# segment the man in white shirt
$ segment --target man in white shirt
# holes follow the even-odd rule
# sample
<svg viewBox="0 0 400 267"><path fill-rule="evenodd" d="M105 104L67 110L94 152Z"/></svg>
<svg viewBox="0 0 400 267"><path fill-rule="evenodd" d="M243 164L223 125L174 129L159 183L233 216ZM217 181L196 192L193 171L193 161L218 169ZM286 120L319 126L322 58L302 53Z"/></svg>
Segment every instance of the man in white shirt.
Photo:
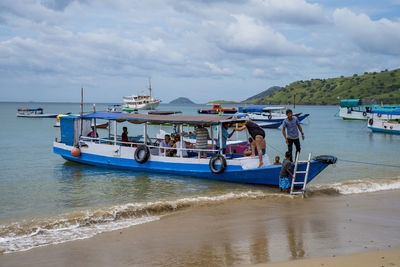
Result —
<svg viewBox="0 0 400 267"><path fill-rule="evenodd" d="M172 143L169 141L171 141L170 136L169 134L166 134L164 140L160 142L159 149L159 155L162 156L168 156L168 149L165 149L172 147Z"/></svg>

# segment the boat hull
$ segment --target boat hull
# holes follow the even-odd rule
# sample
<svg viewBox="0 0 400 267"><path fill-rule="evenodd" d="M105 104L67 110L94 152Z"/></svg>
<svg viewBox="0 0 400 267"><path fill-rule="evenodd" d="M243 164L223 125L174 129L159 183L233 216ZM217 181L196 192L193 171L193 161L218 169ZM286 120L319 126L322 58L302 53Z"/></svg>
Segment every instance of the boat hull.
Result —
<svg viewBox="0 0 400 267"><path fill-rule="evenodd" d="M349 110L346 108L340 108L338 117L339 116L344 120L367 120L372 117L372 113L364 110ZM389 118L395 119L399 119L400 117L400 116L396 115L391 116L384 114L380 114L380 119L391 119Z"/></svg>
<svg viewBox="0 0 400 267"><path fill-rule="evenodd" d="M368 128L374 132L385 133L392 134L396 134L396 135L400 134L400 123L398 122L393 122L385 120L377 119L370 119L368 122Z"/></svg>
<svg viewBox="0 0 400 267"><path fill-rule="evenodd" d="M144 104L138 104L126 103L125 106L127 108L129 108L137 110L153 110L157 108L161 101L155 101L150 103Z"/></svg>
<svg viewBox="0 0 400 267"><path fill-rule="evenodd" d="M278 128L283 122L286 118L286 116L282 118L276 118L272 117L271 119L265 118L254 117L250 117L254 122L258 123L261 127L266 128ZM305 114L297 117L299 122L301 122L306 118L310 115L309 114ZM271 123L271 126L273 127L264 127L260 125L262 123ZM280 124L276 127L273 126L275 126L278 124L278 123ZM275 125L272 124L274 123Z"/></svg>
<svg viewBox="0 0 400 267"><path fill-rule="evenodd" d="M243 169L237 160L233 160L227 159L227 167L223 173L217 174L211 172L209 168L208 159L188 158L160 157L151 155L149 160L145 163L141 164L137 163L133 157L135 148L96 144L94 146L98 146L99 153L88 153L85 151L93 151L93 147L92 143L88 149L81 147L81 156L75 157L71 155L71 151L72 147L55 141L53 151L68 160L89 165L112 168L129 170L141 172L150 172L157 173L172 174L223 181L242 183L269 185L275 186L279 185L279 173L281 169L281 165L273 165L261 168L247 169ZM318 161L311 161L308 180L308 183L329 165ZM307 164L299 164L299 170L305 170ZM295 181L302 181L301 176ZM122 156L124 154L130 156Z"/></svg>
<svg viewBox="0 0 400 267"><path fill-rule="evenodd" d="M17 114L16 116L18 117L31 118L56 118L58 114Z"/></svg>

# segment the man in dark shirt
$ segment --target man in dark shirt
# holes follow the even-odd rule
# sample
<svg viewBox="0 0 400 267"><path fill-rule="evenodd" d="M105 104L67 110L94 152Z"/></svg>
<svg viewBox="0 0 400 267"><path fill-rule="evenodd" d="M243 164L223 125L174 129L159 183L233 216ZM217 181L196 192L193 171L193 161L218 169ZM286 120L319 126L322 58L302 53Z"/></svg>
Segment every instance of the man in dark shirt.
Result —
<svg viewBox="0 0 400 267"><path fill-rule="evenodd" d="M262 167L263 163L263 148L265 148L265 133L263 129L255 123L254 123L250 120L249 119L242 127L236 128L235 127L234 131L241 131L247 128L248 131L250 135L253 140L252 145L252 157L255 157L255 150L257 150L259 158L259 164L258 168Z"/></svg>
<svg viewBox="0 0 400 267"><path fill-rule="evenodd" d="M121 136L121 141L124 142L128 142L128 134L127 127L123 127L123 132Z"/></svg>

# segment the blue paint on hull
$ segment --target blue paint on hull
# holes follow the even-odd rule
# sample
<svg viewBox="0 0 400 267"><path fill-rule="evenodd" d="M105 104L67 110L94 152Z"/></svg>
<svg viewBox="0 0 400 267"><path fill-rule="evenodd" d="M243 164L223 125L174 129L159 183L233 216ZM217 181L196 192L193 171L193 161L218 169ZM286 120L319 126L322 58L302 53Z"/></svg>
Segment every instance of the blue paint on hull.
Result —
<svg viewBox="0 0 400 267"><path fill-rule="evenodd" d="M396 130L384 129L372 127L369 126L368 128L372 130L374 132L386 133L391 134L400 134L400 131Z"/></svg>
<svg viewBox="0 0 400 267"><path fill-rule="evenodd" d="M224 172L220 174L215 174L210 171L208 164L177 163L150 161L143 164L138 163L132 159L126 159L115 157L108 157L85 153L81 153L80 157L73 157L69 150L62 149L54 147L54 153L61 155L65 159L80 163L97 166L106 167L129 170L141 172L149 172L180 175L224 181L243 183L270 185L279 185L279 173L281 169L280 165L257 169L244 170L239 166L228 166ZM328 166L327 164L316 161L311 162L308 181L309 182ZM299 170L305 170L306 164L299 165ZM300 181L305 180L299 176L295 181Z"/></svg>
<svg viewBox="0 0 400 267"><path fill-rule="evenodd" d="M253 121L258 122L270 122L283 123L284 119L252 119ZM309 116L309 114L305 114L297 117L300 123L302 121Z"/></svg>

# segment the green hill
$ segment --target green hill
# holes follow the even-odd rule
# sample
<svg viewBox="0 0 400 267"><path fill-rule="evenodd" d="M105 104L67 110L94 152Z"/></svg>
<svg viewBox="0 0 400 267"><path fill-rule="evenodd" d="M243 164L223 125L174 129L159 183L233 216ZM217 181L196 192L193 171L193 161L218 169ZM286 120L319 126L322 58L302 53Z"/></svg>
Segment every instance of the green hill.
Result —
<svg viewBox="0 0 400 267"><path fill-rule="evenodd" d="M355 74L350 77L344 77L325 79L313 79L306 81L296 81L282 88L270 95L245 101L242 102L257 104L284 104L293 103L294 95L298 104L314 104L321 105L338 104L339 99L373 98L380 102L387 104L400 103L400 69L390 71L386 70L379 72L364 73L364 75L359 75Z"/></svg>
<svg viewBox="0 0 400 267"><path fill-rule="evenodd" d="M242 102L246 102L266 97L272 94L282 88L282 87L277 86L273 86L258 94L248 98Z"/></svg>

